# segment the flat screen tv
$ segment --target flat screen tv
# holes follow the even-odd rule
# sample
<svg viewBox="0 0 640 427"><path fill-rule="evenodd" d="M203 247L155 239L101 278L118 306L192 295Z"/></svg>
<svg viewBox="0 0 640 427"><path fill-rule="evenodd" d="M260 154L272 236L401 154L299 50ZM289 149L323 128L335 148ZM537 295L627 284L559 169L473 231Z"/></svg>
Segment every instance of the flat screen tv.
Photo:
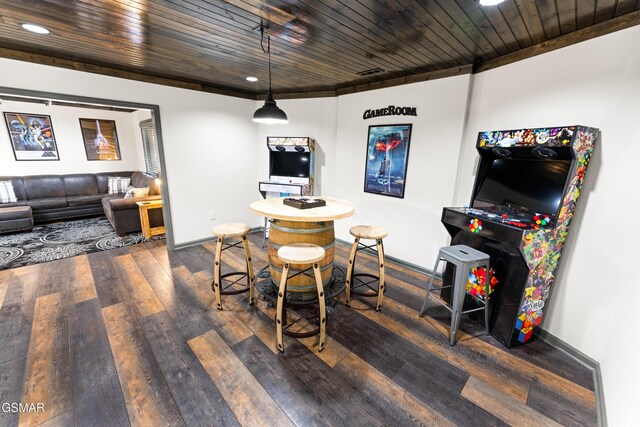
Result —
<svg viewBox="0 0 640 427"><path fill-rule="evenodd" d="M270 151L270 175L273 176L298 177L305 178L309 178L310 172L310 152L288 152Z"/></svg>
<svg viewBox="0 0 640 427"><path fill-rule="evenodd" d="M494 159L488 166L484 175L476 190L473 207L485 207L490 204L532 214L539 213L556 216L561 203L564 189L571 165L571 160L505 159Z"/></svg>

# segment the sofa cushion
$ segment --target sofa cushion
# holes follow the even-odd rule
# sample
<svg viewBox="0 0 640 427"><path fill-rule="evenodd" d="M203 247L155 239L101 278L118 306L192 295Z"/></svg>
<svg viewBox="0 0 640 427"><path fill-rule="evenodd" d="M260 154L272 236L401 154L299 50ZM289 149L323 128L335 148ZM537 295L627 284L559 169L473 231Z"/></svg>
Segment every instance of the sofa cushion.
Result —
<svg viewBox="0 0 640 427"><path fill-rule="evenodd" d="M16 203L17 201L16 195L14 190L13 185L11 180L4 181L0 181L0 204L12 203Z"/></svg>
<svg viewBox="0 0 640 427"><path fill-rule="evenodd" d="M26 200L26 195L23 182L23 177L15 176L0 176L0 181L5 181L9 180L12 181L13 189L14 187L14 192L18 201Z"/></svg>
<svg viewBox="0 0 640 427"><path fill-rule="evenodd" d="M27 200L44 199L60 197L64 199L65 195L62 177L58 175L40 175L36 176L25 176L23 179Z"/></svg>
<svg viewBox="0 0 640 427"><path fill-rule="evenodd" d="M124 197L125 199L130 198L134 198L145 197L149 195L149 187L140 188L130 187L128 191L126 193Z"/></svg>
<svg viewBox="0 0 640 427"><path fill-rule="evenodd" d="M32 210L30 206L18 206L14 207L0 207L0 221L5 221L10 220L30 218L32 217Z"/></svg>
<svg viewBox="0 0 640 427"><path fill-rule="evenodd" d="M131 178L119 177L108 177L108 194L123 194L127 191L130 186Z"/></svg>
<svg viewBox="0 0 640 427"><path fill-rule="evenodd" d="M95 173L98 186L98 192L101 194L108 194L108 177L125 177L130 178L133 172L129 171L122 171L120 172L111 172Z"/></svg>
<svg viewBox="0 0 640 427"><path fill-rule="evenodd" d="M93 195L79 196L75 196L67 197L67 202L70 207L79 206L97 205L101 205L101 200L103 196L98 194Z"/></svg>
<svg viewBox="0 0 640 427"><path fill-rule="evenodd" d="M51 198L43 198L31 200L30 199L27 203L34 211L52 209L60 208L64 208L68 206L67 201L65 197L55 197Z"/></svg>
<svg viewBox="0 0 640 427"><path fill-rule="evenodd" d="M0 208L16 207L21 206L27 206L27 201L25 200L21 201L18 201L14 203L8 203L0 204Z"/></svg>
<svg viewBox="0 0 640 427"><path fill-rule="evenodd" d="M63 175L62 177L64 185L65 194L67 197L97 195L99 194L98 186L95 174L72 174L68 175Z"/></svg>
<svg viewBox="0 0 640 427"><path fill-rule="evenodd" d="M149 195L159 195L160 191L159 187L156 182L156 177L147 174L142 172L137 171L132 173L131 178L131 186L138 188L150 187Z"/></svg>
<svg viewBox="0 0 640 427"><path fill-rule="evenodd" d="M18 232L16 231L32 230L34 222L32 216L27 218L23 218L10 220L6 220L0 221L0 232L1 234Z"/></svg>

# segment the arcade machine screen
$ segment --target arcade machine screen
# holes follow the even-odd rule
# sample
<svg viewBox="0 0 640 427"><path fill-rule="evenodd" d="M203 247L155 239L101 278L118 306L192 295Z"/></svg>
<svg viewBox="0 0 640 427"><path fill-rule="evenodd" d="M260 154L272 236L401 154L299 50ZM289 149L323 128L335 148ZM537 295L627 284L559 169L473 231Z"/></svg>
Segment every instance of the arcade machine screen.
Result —
<svg viewBox="0 0 640 427"><path fill-rule="evenodd" d="M505 208L515 213L524 213L528 214L543 213L555 217L560 205L565 185L571 165L571 160L557 160L551 161L527 159L495 159L488 168L474 198L474 207L484 208L495 206Z"/></svg>
<svg viewBox="0 0 640 427"><path fill-rule="evenodd" d="M310 153L306 152L302 153L298 152L283 152L273 151L270 153L271 157L271 167L270 176L285 176L292 177L309 178L310 170L309 164L310 160Z"/></svg>

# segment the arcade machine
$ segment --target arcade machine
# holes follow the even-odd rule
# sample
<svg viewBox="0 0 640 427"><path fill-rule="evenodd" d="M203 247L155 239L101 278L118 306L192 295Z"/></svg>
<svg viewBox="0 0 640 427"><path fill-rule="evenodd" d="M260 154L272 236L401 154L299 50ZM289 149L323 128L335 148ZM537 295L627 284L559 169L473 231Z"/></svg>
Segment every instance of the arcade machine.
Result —
<svg viewBox="0 0 640 427"><path fill-rule="evenodd" d="M531 339L533 330L542 321L545 305L551 293L559 262L588 164L598 136L598 129L575 125L566 127L480 132L476 146L481 158L469 208L443 208L442 222L451 236L451 244L465 244L491 255L491 268L489 274L481 269L470 270L467 293L465 309L472 308L475 303L474 298L484 298L484 280L490 280L491 302L490 333L499 341L509 347L525 343ZM454 267L448 266L443 277L444 285L452 284ZM450 289L443 292L443 299L450 299ZM479 322L483 321L481 316L472 316Z"/></svg>
<svg viewBox="0 0 640 427"><path fill-rule="evenodd" d="M269 150L269 181L259 181L259 190L264 198L304 196L312 196L314 191L314 158L315 140L308 137L267 137L267 146ZM268 222L265 218L263 247L266 240Z"/></svg>

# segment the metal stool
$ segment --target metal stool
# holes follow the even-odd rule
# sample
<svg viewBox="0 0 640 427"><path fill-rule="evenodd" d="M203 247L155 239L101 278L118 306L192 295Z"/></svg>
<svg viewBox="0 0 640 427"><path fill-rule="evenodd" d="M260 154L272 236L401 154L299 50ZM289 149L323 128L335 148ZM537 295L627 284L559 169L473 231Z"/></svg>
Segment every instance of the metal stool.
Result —
<svg viewBox="0 0 640 427"><path fill-rule="evenodd" d="M384 263L384 251L382 239L388 235L387 229L380 226L361 225L350 228L350 232L355 238L350 255L346 279L346 305L350 306L351 293L362 296L369 297L377 297L376 307L376 311L381 311L383 295L385 290ZM353 273L354 269L357 251L371 248L378 256L379 276L366 273ZM373 244L368 246L360 243L360 239L368 239L376 241L376 250ZM378 286L375 290L370 284L378 281ZM358 291L362 287L367 287L371 291ZM367 283L359 277L366 277L370 279ZM360 284L356 286L355 280L359 280Z"/></svg>
<svg viewBox="0 0 640 427"><path fill-rule="evenodd" d="M217 237L217 243L214 262L214 278L211 285L216 299L216 305L219 310L222 310L221 295L238 294L249 291L249 303L253 305L254 299L254 283L255 279L253 271L249 246L246 236L250 230L250 226L240 223L227 223L214 227L213 232ZM244 247L247 270L246 272L239 271L235 271L221 275L221 257L222 251L234 247L238 247L241 243ZM247 277L247 286L229 289L238 283L243 277ZM225 243L225 239L231 237L240 237L242 240L232 244ZM233 281L225 278L234 276L241 276L237 279ZM221 287L225 281L230 283L225 287Z"/></svg>
<svg viewBox="0 0 640 427"><path fill-rule="evenodd" d="M277 346L280 352L284 352L283 337L283 330L285 321L284 316L284 306L286 299L286 290L287 280L298 275L303 274L311 276L308 271L313 270L317 288L319 312L319 331L320 337L318 351L321 352L324 348L325 344L326 326L326 313L323 283L318 262L324 258L325 254L325 250L321 247L316 245L305 243L295 243L280 247L277 253L278 257L284 262L284 266L278 292L276 318ZM302 265L305 264L313 264L313 266L304 270L299 270L293 275L289 277L290 265ZM314 332L300 336L309 336L314 335L318 332Z"/></svg>
<svg viewBox="0 0 640 427"><path fill-rule="evenodd" d="M456 335L461 315L480 310L485 310L485 326L486 334L489 334L489 296L490 288L489 269L490 259L489 255L472 248L465 245L454 245L440 248L437 261L436 261L428 288L419 316L422 317L426 309L427 302L432 292L434 278L441 259L455 265L455 277L452 285L442 286L435 290L440 290L453 287L453 295L451 301L451 307L439 299L433 299L452 312L450 335L450 345L454 345L456 341ZM475 299L484 303L483 307L462 311L463 306L466 293L466 286L468 282L469 272L474 267L485 267L487 274L485 282L485 297L484 301Z"/></svg>

